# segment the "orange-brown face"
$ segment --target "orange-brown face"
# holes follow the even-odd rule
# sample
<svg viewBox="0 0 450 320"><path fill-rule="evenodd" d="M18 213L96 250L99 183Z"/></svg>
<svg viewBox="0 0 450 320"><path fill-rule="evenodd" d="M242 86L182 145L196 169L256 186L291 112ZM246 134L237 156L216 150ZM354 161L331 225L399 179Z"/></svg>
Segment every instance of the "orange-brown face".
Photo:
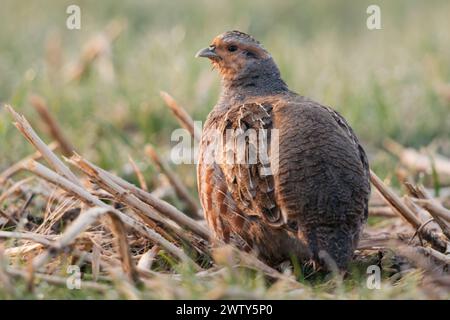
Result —
<svg viewBox="0 0 450 320"><path fill-rule="evenodd" d="M216 69L217 69L224 79L230 80L235 78L243 72L249 63L255 62L256 60L263 59L270 57L268 53L261 47L259 43L249 36L243 33L236 31L232 31L217 36L209 47L201 50L195 56L209 58Z"/></svg>

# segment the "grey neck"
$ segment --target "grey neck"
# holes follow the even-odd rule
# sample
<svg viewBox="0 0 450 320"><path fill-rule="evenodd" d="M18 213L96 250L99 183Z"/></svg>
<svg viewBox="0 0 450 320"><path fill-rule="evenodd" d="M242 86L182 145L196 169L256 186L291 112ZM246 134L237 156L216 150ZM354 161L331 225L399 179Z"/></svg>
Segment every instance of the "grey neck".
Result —
<svg viewBox="0 0 450 320"><path fill-rule="evenodd" d="M224 102L232 100L235 101L241 101L248 97L254 97L280 93L289 90L286 84L282 79L278 69L272 58L269 58L264 60L256 61L246 68L236 77L232 79L222 79L222 90L219 102Z"/></svg>

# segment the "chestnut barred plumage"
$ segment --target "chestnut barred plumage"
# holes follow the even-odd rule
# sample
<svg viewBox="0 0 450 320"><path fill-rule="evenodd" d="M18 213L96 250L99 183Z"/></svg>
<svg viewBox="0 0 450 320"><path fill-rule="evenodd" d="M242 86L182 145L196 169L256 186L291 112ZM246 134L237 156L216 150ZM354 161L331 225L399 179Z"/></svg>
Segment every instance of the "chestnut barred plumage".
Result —
<svg viewBox="0 0 450 320"><path fill-rule="evenodd" d="M363 226L367 219L370 189L368 160L364 151L353 131L343 117L330 108L289 90L270 54L253 37L238 31L230 31L216 37L210 46L200 51L196 56L209 58L222 77L222 91L218 102L207 118L202 134L197 172L199 192L206 219L216 238L233 243L246 250L252 250L271 265L275 265L294 256L304 262L312 261L317 265L329 270L334 263L343 271L351 259ZM267 139L273 139L269 132L275 130L277 134L277 152L268 147L269 168L274 169L275 163L277 167L271 174L262 173L267 165L259 159L255 162L247 163L220 161L230 153L236 155L238 151L225 144L218 144L230 129L240 130L240 135L249 130L263 131L268 133Z"/></svg>

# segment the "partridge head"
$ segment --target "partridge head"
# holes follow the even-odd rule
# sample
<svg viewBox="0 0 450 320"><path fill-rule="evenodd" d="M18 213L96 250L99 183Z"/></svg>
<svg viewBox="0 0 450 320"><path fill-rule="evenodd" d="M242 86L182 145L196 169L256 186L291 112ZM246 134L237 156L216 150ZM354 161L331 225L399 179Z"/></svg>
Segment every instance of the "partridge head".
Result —
<svg viewBox="0 0 450 320"><path fill-rule="evenodd" d="M261 44L252 37L244 33L237 31L230 31L222 34L214 38L210 46L199 51L195 57L202 57L210 59L213 65L225 80L235 80L247 76L255 70L260 64L267 63L273 63L271 56L261 45Z"/></svg>

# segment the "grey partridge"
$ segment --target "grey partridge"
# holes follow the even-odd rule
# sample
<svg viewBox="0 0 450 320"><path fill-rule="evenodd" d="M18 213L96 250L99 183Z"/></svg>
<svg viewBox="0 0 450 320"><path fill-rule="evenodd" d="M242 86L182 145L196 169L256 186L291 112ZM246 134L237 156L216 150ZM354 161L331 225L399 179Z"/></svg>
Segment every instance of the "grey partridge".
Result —
<svg viewBox="0 0 450 320"><path fill-rule="evenodd" d="M334 110L289 90L270 54L252 37L240 31L230 31L217 36L209 47L199 51L196 56L210 59L214 68L218 70L222 78L221 93L219 100L205 122L201 139L197 172L199 194L206 219L215 237L222 242L231 243L245 250L256 252L261 259L274 266L295 256L301 262L309 262L320 268L345 270L354 253L363 226L368 217L368 200L370 192L368 159L357 137L344 118Z"/></svg>

